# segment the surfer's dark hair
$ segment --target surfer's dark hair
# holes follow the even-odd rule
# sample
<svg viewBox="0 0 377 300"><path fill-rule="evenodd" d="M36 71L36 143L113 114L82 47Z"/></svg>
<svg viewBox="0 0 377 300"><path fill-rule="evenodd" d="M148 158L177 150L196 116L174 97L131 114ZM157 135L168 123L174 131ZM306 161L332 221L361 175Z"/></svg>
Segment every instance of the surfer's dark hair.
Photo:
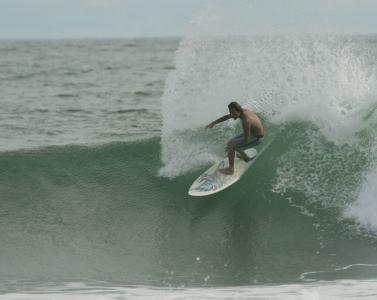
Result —
<svg viewBox="0 0 377 300"><path fill-rule="evenodd" d="M242 106L237 102L231 102L230 104L229 102L228 108L231 109L233 108L234 109L241 113L243 112Z"/></svg>

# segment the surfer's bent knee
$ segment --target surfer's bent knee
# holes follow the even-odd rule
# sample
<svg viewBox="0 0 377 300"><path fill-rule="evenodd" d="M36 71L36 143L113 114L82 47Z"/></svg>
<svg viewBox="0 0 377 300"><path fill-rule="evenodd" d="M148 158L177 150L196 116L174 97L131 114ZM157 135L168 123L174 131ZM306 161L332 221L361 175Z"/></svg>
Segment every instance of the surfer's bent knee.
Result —
<svg viewBox="0 0 377 300"><path fill-rule="evenodd" d="M230 143L227 143L227 148L226 146L227 151L236 151L238 147L233 143L232 142L228 142Z"/></svg>

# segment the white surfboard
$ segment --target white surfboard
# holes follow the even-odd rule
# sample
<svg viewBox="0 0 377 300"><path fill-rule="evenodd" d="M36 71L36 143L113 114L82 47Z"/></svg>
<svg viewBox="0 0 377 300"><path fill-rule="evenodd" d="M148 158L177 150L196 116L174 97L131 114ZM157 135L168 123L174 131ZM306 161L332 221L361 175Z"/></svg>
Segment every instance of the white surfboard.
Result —
<svg viewBox="0 0 377 300"><path fill-rule="evenodd" d="M235 156L234 170L234 174L230 175L226 175L219 172L219 169L228 167L228 159L227 157L222 160L211 167L196 179L189 189L188 194L192 196L205 196L213 194L223 190L238 181L247 170L255 159L257 154L257 150L253 148L248 149L244 151L251 159L250 161L246 162L239 158Z"/></svg>

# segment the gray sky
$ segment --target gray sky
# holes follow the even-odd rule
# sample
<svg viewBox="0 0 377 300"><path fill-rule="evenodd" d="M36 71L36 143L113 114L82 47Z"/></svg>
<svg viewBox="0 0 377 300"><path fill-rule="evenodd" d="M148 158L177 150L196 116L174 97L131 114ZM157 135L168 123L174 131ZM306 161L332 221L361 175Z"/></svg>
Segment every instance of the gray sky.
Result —
<svg viewBox="0 0 377 300"><path fill-rule="evenodd" d="M181 36L198 30L204 33L254 34L270 32L320 32L359 33L377 33L377 0L0 0L0 38L39 38L122 37L177 36Z"/></svg>

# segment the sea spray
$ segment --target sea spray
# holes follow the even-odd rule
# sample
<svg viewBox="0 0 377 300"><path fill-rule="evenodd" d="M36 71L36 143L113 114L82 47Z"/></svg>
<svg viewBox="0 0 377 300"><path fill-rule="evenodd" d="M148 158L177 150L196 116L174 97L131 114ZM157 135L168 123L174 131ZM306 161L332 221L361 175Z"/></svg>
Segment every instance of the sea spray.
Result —
<svg viewBox="0 0 377 300"><path fill-rule="evenodd" d="M370 125L363 118L364 114L374 102L377 87L375 78L369 70L370 66L364 61L358 48L358 57L354 54L356 46L349 42L349 38L338 36L295 35L293 36L239 37L190 37L182 41L179 49L176 54L176 68L168 77L162 103L163 124L162 133L162 159L164 166L159 174L169 177L180 175L201 164L210 162L208 154L219 148L202 141L208 139L192 139L184 132L198 130L217 117L227 113L227 105L230 101L237 100L248 105L276 126L295 121L310 121L331 142L339 145L358 142L356 133ZM219 126L211 133L215 135L220 131L226 131L229 138L236 133L235 126L236 122L229 122L224 126ZM227 139L215 141L224 145Z"/></svg>
<svg viewBox="0 0 377 300"><path fill-rule="evenodd" d="M370 231L375 232L377 231L377 163L376 154L377 136L376 132L377 128L375 124L366 130L369 133L366 135L369 139L367 143L369 152L368 153L369 162L370 162L369 166L363 173L363 180L354 201L344 208L344 216L355 219L362 227ZM374 124L376 122L374 117L373 122Z"/></svg>
<svg viewBox="0 0 377 300"><path fill-rule="evenodd" d="M362 225L367 229L373 231L377 231L377 184L377 174L376 170L372 170L366 177L365 181L364 181L357 198L356 201L347 207L344 213L346 217L354 218Z"/></svg>
<svg viewBox="0 0 377 300"><path fill-rule="evenodd" d="M163 122L161 143L162 147L161 157L163 164L160 175L172 178L209 164L225 155L223 149L228 139L242 130L235 121L228 121L210 130L203 130L206 124L227 113L227 103L235 100L248 106L263 118L266 129L266 138L276 136L290 142L287 148L278 151L279 157L271 190L286 197L307 208L314 205L324 208L334 208L338 216L353 217L359 222L365 214L361 211L373 210L372 200L365 200L365 194L372 195L370 189L374 186L375 176L368 174L377 161L373 151L377 144L375 139L377 86L375 61L377 54L368 47L367 40L352 36L326 35L218 36L205 36L201 34L192 34L181 41L175 57L176 69L169 74L162 100L162 112ZM376 229L372 215L363 224Z"/></svg>

